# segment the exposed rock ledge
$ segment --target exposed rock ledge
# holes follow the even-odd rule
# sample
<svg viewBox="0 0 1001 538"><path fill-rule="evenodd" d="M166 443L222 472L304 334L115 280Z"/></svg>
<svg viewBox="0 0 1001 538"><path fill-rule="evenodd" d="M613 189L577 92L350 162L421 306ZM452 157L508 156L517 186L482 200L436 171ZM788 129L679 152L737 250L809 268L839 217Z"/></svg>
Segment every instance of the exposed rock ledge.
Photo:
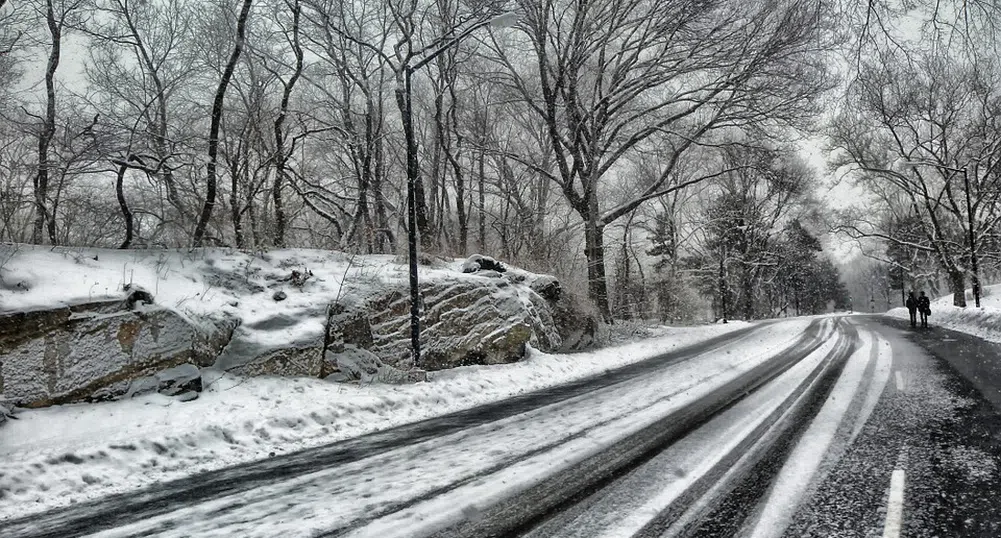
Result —
<svg viewBox="0 0 1001 538"><path fill-rule="evenodd" d="M0 314L0 399L23 408L114 398L153 391L190 398L220 370L240 375L322 376L336 381L409 382L422 379L424 371L473 364L498 364L523 359L527 344L545 351L566 351L586 347L592 340L597 321L577 307L552 276L537 275L513 269L502 274L490 270L471 274L436 270L420 284L423 301L422 359L415 365L410 358L408 288L398 279L344 285L335 298L319 294L312 306L291 311L276 307L274 313L244 326L230 314L199 316L158 305L138 304L128 298L79 303L71 306ZM303 322L315 324L317 331L298 331L296 339L265 345L254 334ZM271 294L262 289L252 293Z"/></svg>

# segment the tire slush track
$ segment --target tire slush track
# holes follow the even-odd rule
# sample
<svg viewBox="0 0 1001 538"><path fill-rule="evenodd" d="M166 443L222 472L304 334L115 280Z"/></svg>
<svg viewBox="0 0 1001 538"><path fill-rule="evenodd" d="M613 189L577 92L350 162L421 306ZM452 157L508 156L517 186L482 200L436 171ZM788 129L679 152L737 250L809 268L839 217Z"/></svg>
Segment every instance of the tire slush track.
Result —
<svg viewBox="0 0 1001 538"><path fill-rule="evenodd" d="M832 363L844 358L846 352L852 349L849 338L843 334L838 336L838 341L835 346L828 354L807 376L760 425L751 432L726 456L714 465L712 469L696 480L683 493L673 500L668 508L652 519L638 531L637 536L657 536L697 499L710 489L717 479L732 467L734 463L742 457L747 448L757 443L798 400L801 395L812 387L815 380L826 372ZM814 348L807 353L799 355L786 366L763 379L742 396L729 403L709 417L689 430L694 431L716 416L762 388L776 379L818 348ZM630 475L631 472L662 453L666 446L662 446L653 450L609 481L612 483L595 488L591 496L582 502L589 504L594 495L600 494L605 487L615 487L615 482ZM525 532L526 535L546 536L547 528L560 528L564 523L560 512L547 515L546 521ZM585 505L582 512L589 510Z"/></svg>
<svg viewBox="0 0 1001 538"><path fill-rule="evenodd" d="M404 510L428 498L438 496L495 473L505 468L550 450L572 440L587 436L591 431L602 427L621 418L615 417L589 426L584 430L539 447L528 452L521 453L474 474L423 494L421 499L395 503L380 511L364 518L360 518L330 532L317 535L324 538L331 538L345 535L375 520L392 513ZM821 345L823 342L814 342L815 337L806 335L776 356L781 357L794 352L797 357L768 380L780 374L787 368L804 356ZM663 396L650 402L645 408L652 407L689 390L686 388ZM730 402L727 406L731 405L748 393L744 392L741 396ZM772 358L762 364L769 364L778 358ZM691 405L677 411L683 414ZM757 370L760 366L744 374L745 376ZM806 352L798 351L804 347L808 348ZM642 431L652 427L647 425Z"/></svg>
<svg viewBox="0 0 1001 538"><path fill-rule="evenodd" d="M629 381L666 366L687 360L748 337L769 323L761 323L670 352L567 384L537 391L445 415L283 455L198 474L132 492L117 494L20 518L0 522L0 537L66 538L89 534L125 525L218 497L240 493L329 467L349 463L394 449L477 426ZM806 335L816 331L817 321L807 326Z"/></svg>
<svg viewBox="0 0 1001 538"><path fill-rule="evenodd" d="M761 456L759 460L724 498L720 499L696 527L687 532L685 536L697 538L711 538L736 536L749 516L755 512L761 500L765 499L774 478L791 452L808 428L811 419L817 415L831 393L848 360L841 363L830 375L822 380L823 384L812 398L797 414L800 419L796 421L790 434L781 436L773 446Z"/></svg>
<svg viewBox="0 0 1001 538"><path fill-rule="evenodd" d="M544 481L518 493L515 497L485 508L476 520L464 521L429 535L436 538L455 537L511 537L520 535L546 518L549 512L562 510L604 486L611 481L646 461L662 447L708 420L711 416L742 398L748 391L748 386L756 386L763 380L776 375L821 346L823 342L818 332L821 322L817 320L811 323L796 343L749 371L730 381L713 393L630 435L618 444L563 471L558 480ZM320 535L326 537L337 536L338 532ZM408 503L413 506L425 499Z"/></svg>
<svg viewBox="0 0 1001 538"><path fill-rule="evenodd" d="M667 536L691 536L707 521L705 516L718 510L720 506L733 492L734 486L742 484L764 459L771 457L775 450L785 445L789 437L798 437L805 428L800 425L820 411L815 402L826 400L851 356L857 349L856 331L853 326L850 333L844 337L844 344L835 349L827 359L819 365L779 410L771 416L776 418L765 423L755 438L749 443L743 443L720 465L712 471L712 479L707 481L703 487L696 486L692 495L683 496L688 501L675 503L676 507L658 516L638 534L638 538L649 538ZM692 505L715 489L719 492L697 511L692 519L676 529L671 529ZM733 536L729 533L714 536Z"/></svg>

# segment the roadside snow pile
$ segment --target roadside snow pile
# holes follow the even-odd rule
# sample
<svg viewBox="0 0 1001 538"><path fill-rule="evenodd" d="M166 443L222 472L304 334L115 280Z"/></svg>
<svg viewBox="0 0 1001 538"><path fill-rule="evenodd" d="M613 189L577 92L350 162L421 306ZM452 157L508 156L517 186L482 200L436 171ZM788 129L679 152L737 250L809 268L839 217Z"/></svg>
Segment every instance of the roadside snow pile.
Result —
<svg viewBox="0 0 1001 538"><path fill-rule="evenodd" d="M69 405L22 411L0 431L0 519L19 516L210 470L328 443L576 380L746 327L740 324L665 330L665 336L598 351L554 356L532 350L525 361L495 366L470 366L429 373L429 382L411 385L344 385L306 378L237 378L225 374L205 385L201 398L186 403L155 393L127 400L84 405ZM805 320L786 322L790 331L802 331Z"/></svg>
<svg viewBox="0 0 1001 538"><path fill-rule="evenodd" d="M974 306L972 295L968 292L968 306L964 308L954 306L952 294L933 300L931 304L931 316L929 316L929 324L946 328L969 334L993 342L1001 343L1001 285L984 286L980 309ZM889 310L885 315L901 319L909 320L908 309L901 307Z"/></svg>

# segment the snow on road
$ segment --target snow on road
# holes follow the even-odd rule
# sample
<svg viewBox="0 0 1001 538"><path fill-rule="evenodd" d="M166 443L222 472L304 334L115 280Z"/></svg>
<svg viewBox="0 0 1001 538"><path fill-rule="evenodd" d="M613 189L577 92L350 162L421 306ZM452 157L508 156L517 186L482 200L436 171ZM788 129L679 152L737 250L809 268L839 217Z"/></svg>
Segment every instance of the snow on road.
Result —
<svg viewBox="0 0 1001 538"><path fill-rule="evenodd" d="M810 490L824 474L823 463L838 460L845 446L833 449L838 431L846 419L851 405L864 390L865 380L863 376L874 356L873 348L879 345L878 338L874 333L862 330L859 334L862 345L851 356L826 401L788 457L775 480L763 509L754 526L751 538L766 538L782 536L803 500L808 498Z"/></svg>
<svg viewBox="0 0 1001 538"><path fill-rule="evenodd" d="M220 535L253 537L306 536L319 529L355 529L350 535L378 537L410 536L470 517L481 508L549 478L691 402L696 401L783 350L798 339L811 320L797 320L770 325L714 351L668 366L649 377L642 377L503 419L393 450L369 458L188 507L99 534L103 538L142 535L155 532L159 537ZM402 509L412 499L429 499Z"/></svg>
<svg viewBox="0 0 1001 538"><path fill-rule="evenodd" d="M225 377L210 385L198 400L185 403L155 394L117 402L71 405L24 411L0 430L0 520L111 494L130 491L159 482L320 445L467 408L586 377L746 327L734 324L668 329L665 336L598 351L554 356L532 350L529 360L507 365L466 367L433 373L429 383L402 386L334 384L317 379L257 378L241 379Z"/></svg>
<svg viewBox="0 0 1001 538"><path fill-rule="evenodd" d="M774 379L637 468L607 491L603 491L601 497L570 521L559 520L558 526L541 526L528 536L534 538L578 538L582 537L627 538L635 535L674 503L698 481L709 473L762 426L767 426L771 417L797 390L837 347L838 338L828 338L822 346Z"/></svg>

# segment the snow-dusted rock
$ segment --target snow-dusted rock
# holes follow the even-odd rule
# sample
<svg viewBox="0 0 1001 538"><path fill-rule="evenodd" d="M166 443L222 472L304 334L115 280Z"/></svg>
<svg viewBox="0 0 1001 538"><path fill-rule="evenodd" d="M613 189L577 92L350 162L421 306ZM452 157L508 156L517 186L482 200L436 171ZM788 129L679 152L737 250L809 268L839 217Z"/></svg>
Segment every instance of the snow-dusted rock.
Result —
<svg viewBox="0 0 1001 538"><path fill-rule="evenodd" d="M396 384L417 381L405 372L387 365L373 353L365 349L353 345L347 344L337 351L328 351L325 359L328 364L328 369L334 371L326 378L335 381L357 381L363 383L383 383Z"/></svg>
<svg viewBox="0 0 1001 538"><path fill-rule="evenodd" d="M136 310L130 310L126 301L112 300L52 309L0 314L0 389L16 406L35 407L86 400L110 399L126 393L132 381L181 364L208 365L229 335L226 326L207 332L171 310L155 306L136 306Z"/></svg>
<svg viewBox="0 0 1001 538"><path fill-rule="evenodd" d="M200 369L196 365L189 363L184 363L156 373L152 376L135 379L131 381L126 397L132 397L155 392L169 396L174 396L186 392L200 392L202 388Z"/></svg>
<svg viewBox="0 0 1001 538"><path fill-rule="evenodd" d="M560 282L554 277L550 275L533 275L525 280L529 287L544 299L549 307L556 330L561 335L561 342L558 348L551 350L563 352L584 349L593 343L597 329L597 315L576 302L572 295L564 291Z"/></svg>
<svg viewBox="0 0 1001 538"><path fill-rule="evenodd" d="M461 272L466 273L475 273L481 271L494 271L500 273L506 272L507 268L500 262L491 257L478 254L473 254L464 261L461 266Z"/></svg>
<svg viewBox="0 0 1001 538"><path fill-rule="evenodd" d="M246 376L258 376L263 375L293 377L317 377L321 375L322 353L324 345L323 331L326 306L319 304L314 306L294 309L276 310L272 313L261 316L253 322L242 324L235 329L228 344L216 358L213 364L215 368L235 374ZM317 328L313 332L303 331L290 332L291 328L305 326L313 325Z"/></svg>
<svg viewBox="0 0 1001 538"><path fill-rule="evenodd" d="M472 275L426 280L420 285L423 304L422 327L422 356L419 364L411 364L409 335L409 297L405 286L390 286L381 290L349 289L330 312L328 348L338 352L348 346L368 351L389 365L403 371L419 368L435 370L470 364L495 364L513 362L523 358L528 344L544 350L564 349L564 341L553 313L566 314L555 305L551 305L520 278L509 279L498 274L496 278L482 278ZM574 346L584 339L577 333L587 331L585 323L568 333Z"/></svg>
<svg viewBox="0 0 1001 538"><path fill-rule="evenodd" d="M185 364L201 370L202 383L208 366L222 374L326 377L341 370L338 359L325 360L325 352L343 353L349 344L372 353L386 366L414 381L424 379L424 368L447 368L463 364L511 362L523 358L527 344L544 351L574 350L587 342L595 319L577 306L555 278L533 274L480 255L470 257L475 273L459 274L461 261L427 257L421 269L423 355L417 365L410 360L408 272L401 260L390 256L350 256L338 252L292 249L253 254L227 249L132 251L40 247L19 245L0 276L0 390L18 406L39 406L159 391L171 394L197 391L195 377L177 378L174 367ZM272 299L275 290L286 294L280 303ZM394 377L365 374L372 381ZM123 291L123 279L131 285Z"/></svg>
<svg viewBox="0 0 1001 538"><path fill-rule="evenodd" d="M13 417L13 406L7 402L2 393L0 393L0 427L8 420Z"/></svg>
<svg viewBox="0 0 1001 538"><path fill-rule="evenodd" d="M319 377L321 371L323 342L321 336L309 341L291 342L283 346L263 346L254 341L240 339L238 330L233 339L213 365L217 368L238 375L247 376Z"/></svg>

